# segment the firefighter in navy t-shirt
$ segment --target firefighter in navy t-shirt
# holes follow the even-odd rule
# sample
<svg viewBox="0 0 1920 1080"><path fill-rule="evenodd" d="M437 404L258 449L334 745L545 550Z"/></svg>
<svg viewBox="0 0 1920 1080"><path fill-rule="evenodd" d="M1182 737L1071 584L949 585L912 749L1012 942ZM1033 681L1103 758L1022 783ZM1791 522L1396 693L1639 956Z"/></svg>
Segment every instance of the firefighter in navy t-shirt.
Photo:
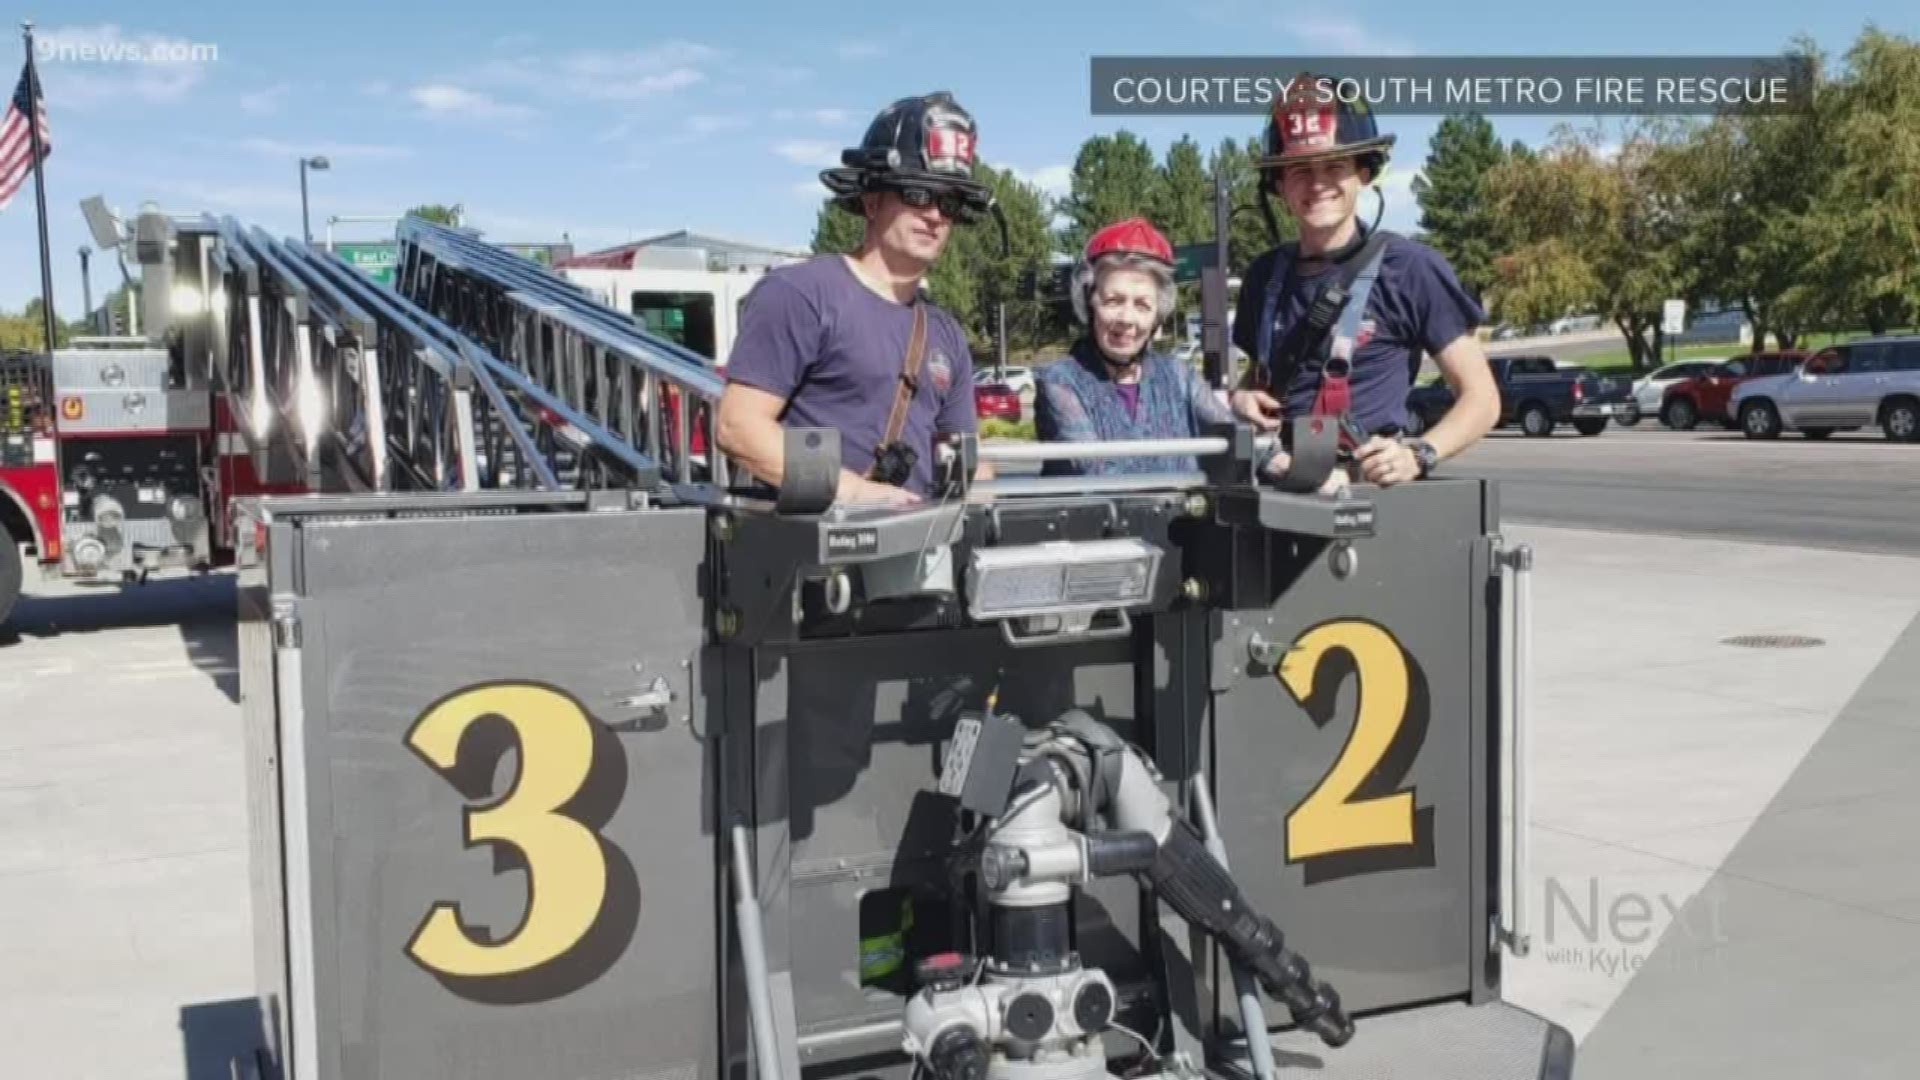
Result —
<svg viewBox="0 0 1920 1080"><path fill-rule="evenodd" d="M827 254L769 272L745 300L741 330L724 369L727 383L718 411L715 442L756 478L778 489L785 475L783 426L838 428L843 464L835 501L897 505L919 501L932 489L934 437L977 430L971 355L965 333L954 317L920 296L921 283L959 223L969 221L992 206L990 189L972 178L976 133L972 117L945 92L898 100L874 118L860 146L843 152L844 167L823 171L821 179L844 208L865 218L864 240L852 254ZM925 317L925 336L918 375L907 380L906 363L918 308ZM904 379L908 403L892 443L887 438ZM991 476L983 462L975 479Z"/></svg>
<svg viewBox="0 0 1920 1080"><path fill-rule="evenodd" d="M1360 225L1355 209L1361 188L1378 182L1395 137L1379 135L1370 110L1339 100L1335 81L1303 74L1273 109L1265 133L1265 155L1257 160L1264 199L1279 195L1296 220L1300 239L1257 257L1243 276L1233 324L1233 341L1250 359L1248 374L1230 398L1235 414L1267 431L1285 428L1294 417L1346 414L1367 437L1354 451L1354 478L1385 486L1421 478L1480 439L1497 421L1500 399L1485 354L1474 333L1485 315L1443 256L1423 243ZM1423 353L1431 355L1457 398L1453 408L1419 438L1406 438L1406 399ZM1330 295L1318 323L1307 316L1324 291L1345 284L1349 296L1338 310Z"/></svg>

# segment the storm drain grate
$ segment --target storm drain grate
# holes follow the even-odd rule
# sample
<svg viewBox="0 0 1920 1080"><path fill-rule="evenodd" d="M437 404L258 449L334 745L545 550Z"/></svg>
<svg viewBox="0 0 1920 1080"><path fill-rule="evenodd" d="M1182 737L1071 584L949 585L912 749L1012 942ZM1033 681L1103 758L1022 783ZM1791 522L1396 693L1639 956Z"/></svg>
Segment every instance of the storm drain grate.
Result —
<svg viewBox="0 0 1920 1080"><path fill-rule="evenodd" d="M1789 634L1752 634L1735 636L1723 639L1721 643L1738 647L1764 649L1805 648L1821 646L1825 644L1823 639L1809 636Z"/></svg>

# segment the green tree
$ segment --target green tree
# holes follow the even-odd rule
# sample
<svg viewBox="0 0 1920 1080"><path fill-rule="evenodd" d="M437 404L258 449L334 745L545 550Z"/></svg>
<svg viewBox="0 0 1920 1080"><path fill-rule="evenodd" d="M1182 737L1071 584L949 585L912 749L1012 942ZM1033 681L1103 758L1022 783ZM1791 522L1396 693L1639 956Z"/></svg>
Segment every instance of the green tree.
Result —
<svg viewBox="0 0 1920 1080"><path fill-rule="evenodd" d="M835 201L823 201L817 215L811 246L813 253L851 253L859 246L864 234L864 222L862 216L843 210Z"/></svg>
<svg viewBox="0 0 1920 1080"><path fill-rule="evenodd" d="M1447 258L1463 283L1478 298L1482 298L1493 277L1492 264L1498 234L1486 199L1485 178L1506 156L1490 122L1479 113L1444 117L1433 137L1422 174L1413 181L1412 192L1423 211L1419 223L1425 241Z"/></svg>
<svg viewBox="0 0 1920 1080"><path fill-rule="evenodd" d="M460 227L463 210L461 205L423 204L406 211L409 216L418 216L432 222L453 227Z"/></svg>
<svg viewBox="0 0 1920 1080"><path fill-rule="evenodd" d="M1162 186L1153 150L1135 135L1124 130L1113 136L1097 135L1083 142L1073 166L1070 192L1061 201L1057 210L1068 219L1059 237L1066 251L1081 252L1092 233L1105 225L1130 217L1153 215Z"/></svg>
<svg viewBox="0 0 1920 1080"><path fill-rule="evenodd" d="M1822 188L1828 184L1838 149L1830 145L1831 131L1821 114L1832 106L1829 101L1806 113L1762 114L1754 111L1724 114L1692 131L1685 145L1655 159L1655 167L1673 171L1665 186L1673 193L1677 248L1681 266L1692 273L1684 295L1694 310L1708 304L1743 308L1758 348L1771 333L1782 347L1792 347L1802 333L1824 320L1823 309L1832 303L1831 291L1815 287L1808 270L1820 256L1819 229L1808 227Z"/></svg>
<svg viewBox="0 0 1920 1080"><path fill-rule="evenodd" d="M1208 169L1198 144L1188 137L1184 136L1170 146L1158 172L1152 209L1147 216L1175 247L1213 241L1215 232L1213 206L1213 176ZM1187 312L1199 310L1200 292L1197 282L1188 282L1177 287L1173 326L1179 327Z"/></svg>
<svg viewBox="0 0 1920 1080"><path fill-rule="evenodd" d="M1198 144L1184 135L1170 146L1155 179L1155 188L1148 217L1176 246L1201 242L1214 238L1214 224L1211 202L1212 180Z"/></svg>
<svg viewBox="0 0 1920 1080"><path fill-rule="evenodd" d="M1210 186L1213 169L1224 167L1229 175L1233 206L1229 232L1229 266L1231 274L1240 275L1257 256L1275 246L1276 238L1260 208L1260 175L1253 163L1262 153L1263 143L1257 134L1242 143L1224 139L1209 158L1208 167ZM1297 227L1280 196L1269 193L1268 202L1279 242L1297 238Z"/></svg>
<svg viewBox="0 0 1920 1080"><path fill-rule="evenodd" d="M1875 334L1906 324L1920 309L1920 176L1920 43L1868 26L1847 53L1846 75L1816 99L1815 115L1830 133L1826 181L1805 222L1818 254L1809 270L1822 284L1812 305L1859 319Z"/></svg>
<svg viewBox="0 0 1920 1080"><path fill-rule="evenodd" d="M1623 334L1636 367L1648 367L1654 358L1650 331L1658 325L1663 300L1683 294L1691 278L1677 245L1673 169L1661 166L1661 155L1671 153L1676 141L1669 121L1642 120L1628 131L1617 153L1603 154L1604 131L1556 129L1554 142L1534 160L1511 160L1493 169L1486 184L1494 212L1503 220L1508 252L1494 260L1495 282L1489 290L1489 307L1506 320L1524 324L1548 321L1564 314L1592 311L1613 322Z"/></svg>
<svg viewBox="0 0 1920 1080"><path fill-rule="evenodd" d="M42 299L36 295L28 301L23 311L17 314L0 311L0 349L35 351L45 351L45 331ZM55 348L65 348L73 335L73 327L57 319L55 325Z"/></svg>

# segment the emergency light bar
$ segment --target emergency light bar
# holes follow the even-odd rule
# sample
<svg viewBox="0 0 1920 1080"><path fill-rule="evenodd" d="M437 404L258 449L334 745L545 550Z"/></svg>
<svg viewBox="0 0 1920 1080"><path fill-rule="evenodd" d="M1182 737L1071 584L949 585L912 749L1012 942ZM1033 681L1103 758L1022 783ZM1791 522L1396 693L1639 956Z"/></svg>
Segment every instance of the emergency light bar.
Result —
<svg viewBox="0 0 1920 1080"><path fill-rule="evenodd" d="M1137 538L1117 538L1091 541L1064 541L974 550L966 577L970 616L979 621L1049 615L1081 615L1143 603L1150 599L1162 556L1160 548Z"/></svg>

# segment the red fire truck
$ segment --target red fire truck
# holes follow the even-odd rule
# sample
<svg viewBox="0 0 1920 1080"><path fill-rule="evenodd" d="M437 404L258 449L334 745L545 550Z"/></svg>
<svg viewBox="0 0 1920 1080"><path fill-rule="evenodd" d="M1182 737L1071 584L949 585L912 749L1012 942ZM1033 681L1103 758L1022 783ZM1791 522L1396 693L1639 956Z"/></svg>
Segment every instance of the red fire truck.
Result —
<svg viewBox="0 0 1920 1080"><path fill-rule="evenodd" d="M230 498L267 491L300 491L301 484L262 485L223 402L189 372L177 349L155 348L145 339L85 339L52 355L18 354L0 362L0 535L0 625L4 624L35 566L41 578L141 581L152 575L200 572L231 563L234 543L225 507Z"/></svg>

